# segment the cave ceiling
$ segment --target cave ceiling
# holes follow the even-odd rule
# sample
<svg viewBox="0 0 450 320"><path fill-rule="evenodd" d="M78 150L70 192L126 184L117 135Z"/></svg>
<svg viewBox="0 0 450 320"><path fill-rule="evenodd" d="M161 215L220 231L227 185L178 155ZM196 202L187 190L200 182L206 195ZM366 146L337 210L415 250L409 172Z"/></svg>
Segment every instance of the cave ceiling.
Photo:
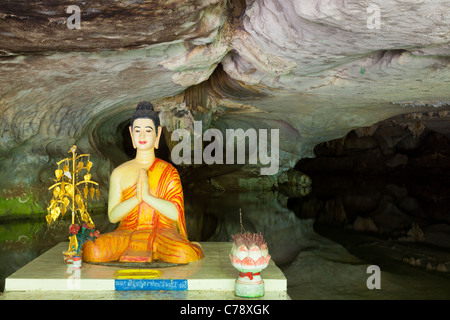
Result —
<svg viewBox="0 0 450 320"><path fill-rule="evenodd" d="M97 180L107 181L110 171L123 157L121 130L139 101L150 100L159 111L168 137L177 128L192 128L193 120L203 120L203 128L279 129L279 172L293 167L300 159L313 156L314 145L341 137L354 129L371 126L381 121L404 114L425 113L445 121L450 105L450 4L449 0L419 1L326 1L320 0L222 1L218 0L142 1L72 1L80 10L79 28L69 28L73 12L66 13L68 3L54 0L40 1L4 1L0 5L0 178L7 184L39 184L49 178L54 160L66 155L73 143L97 159ZM249 165L247 171L254 174L255 168Z"/></svg>

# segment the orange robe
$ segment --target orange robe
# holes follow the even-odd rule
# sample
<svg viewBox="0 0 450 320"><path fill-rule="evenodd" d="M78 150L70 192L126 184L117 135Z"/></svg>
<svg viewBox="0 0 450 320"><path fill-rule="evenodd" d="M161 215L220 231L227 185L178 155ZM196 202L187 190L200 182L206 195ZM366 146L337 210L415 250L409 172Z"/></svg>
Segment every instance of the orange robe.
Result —
<svg viewBox="0 0 450 320"><path fill-rule="evenodd" d="M171 201L175 206L178 212L178 220L172 220L157 211L146 203L142 202L132 210L121 222L119 226L115 231L101 235L94 242L88 241L83 248L83 260L89 262L105 262L119 260L125 262L149 262L156 260L174 263L186 263L199 260L203 258L202 248L197 244L188 242L184 212L184 204L182 186L178 173L172 165L160 159L155 159L148 171L150 193L158 197ZM136 195L136 184L122 191L122 202Z"/></svg>

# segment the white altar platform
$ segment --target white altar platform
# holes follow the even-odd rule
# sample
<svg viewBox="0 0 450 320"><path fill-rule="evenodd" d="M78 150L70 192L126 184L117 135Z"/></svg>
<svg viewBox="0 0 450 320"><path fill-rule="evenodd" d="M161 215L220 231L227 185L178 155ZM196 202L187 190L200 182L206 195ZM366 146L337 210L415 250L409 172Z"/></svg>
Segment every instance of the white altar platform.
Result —
<svg viewBox="0 0 450 320"><path fill-rule="evenodd" d="M82 269L76 269L65 264L62 253L69 246L64 242L57 245L6 278L5 285L5 292L0 295L0 299L144 299L237 299L234 295L234 285L238 272L230 263L229 254L231 250L232 242L201 242L205 256L202 260L183 265L161 268L157 269L163 272L154 282L155 286L150 290L123 291L118 288L115 276L115 271L132 268L123 268L90 264L83 262ZM261 272L265 287L265 295L257 299L285 300L290 298L287 293L287 281L283 273L271 259L267 268ZM174 283L182 284L170 287Z"/></svg>

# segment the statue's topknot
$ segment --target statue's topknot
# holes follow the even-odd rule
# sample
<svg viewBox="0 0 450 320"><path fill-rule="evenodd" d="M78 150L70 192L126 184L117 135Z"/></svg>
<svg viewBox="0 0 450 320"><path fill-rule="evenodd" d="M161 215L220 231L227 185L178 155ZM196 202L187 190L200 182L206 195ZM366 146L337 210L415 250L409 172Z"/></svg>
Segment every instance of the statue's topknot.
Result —
<svg viewBox="0 0 450 320"><path fill-rule="evenodd" d="M155 130L156 134L159 126L160 126L160 122L158 112L154 111L154 107L150 102L146 101L141 101L143 102L139 102L137 106L135 111L131 117L130 126L133 127L133 124L136 119L151 119L153 122L155 126Z"/></svg>
<svg viewBox="0 0 450 320"><path fill-rule="evenodd" d="M136 111L143 110L154 111L154 107L151 103L146 101L141 101L143 102L139 102L136 108Z"/></svg>

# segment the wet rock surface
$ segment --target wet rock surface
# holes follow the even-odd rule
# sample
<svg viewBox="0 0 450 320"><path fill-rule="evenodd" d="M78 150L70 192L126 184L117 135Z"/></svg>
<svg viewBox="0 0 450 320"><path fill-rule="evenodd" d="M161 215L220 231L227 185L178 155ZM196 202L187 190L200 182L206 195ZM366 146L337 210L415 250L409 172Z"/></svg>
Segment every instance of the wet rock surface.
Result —
<svg viewBox="0 0 450 320"><path fill-rule="evenodd" d="M103 186L102 194L107 194L108 177L113 168L128 158L123 133L133 109L140 100L151 100L161 112L168 149L175 146L169 135L177 128L192 130L193 120L202 121L204 130L215 127L224 132L228 128L279 129L280 133L279 173L289 170L301 159L315 156L312 149L320 143L342 137L353 129L368 128L381 121L400 114L412 114L408 127L417 136L426 126L438 131L449 126L446 116L450 99L448 92L448 2L444 0L418 3L390 2L375 6L369 1L331 2L313 1L203 1L188 0L179 2L154 1L150 2L108 3L97 1L79 4L80 28L68 29L74 11L67 13L67 7L57 1L5 1L0 6L0 78L2 85L0 91L0 164L9 170L1 170L2 192L21 187L28 192L48 183L56 160L61 158L74 143L83 152L91 154L95 164L94 178ZM225 183L220 175L236 176L235 180L255 176L261 166L245 164L231 171L227 166L217 166L208 178L215 177L219 186L229 189L240 183ZM269 187L277 180L267 181L259 177L248 182L245 188ZM401 166L407 158L393 155L385 161L388 167ZM370 148L378 137L359 142ZM376 140L383 144L389 149L389 141ZM384 134L400 138L396 132ZM179 169L193 170L188 164ZM423 114L434 114L424 121ZM351 147L351 139L345 143Z"/></svg>

